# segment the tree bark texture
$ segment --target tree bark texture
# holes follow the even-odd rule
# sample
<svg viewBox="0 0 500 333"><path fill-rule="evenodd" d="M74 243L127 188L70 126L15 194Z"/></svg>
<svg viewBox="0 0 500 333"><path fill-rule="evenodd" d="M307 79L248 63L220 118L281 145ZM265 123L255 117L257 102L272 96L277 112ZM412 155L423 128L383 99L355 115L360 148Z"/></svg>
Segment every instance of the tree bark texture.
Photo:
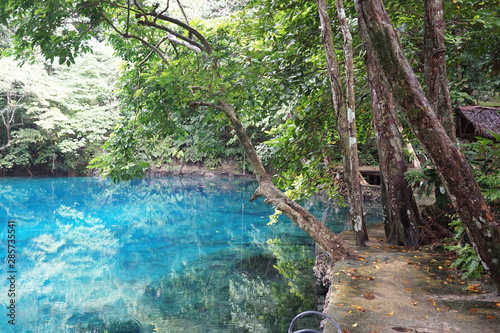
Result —
<svg viewBox="0 0 500 333"><path fill-rule="evenodd" d="M377 141L379 161L381 176L381 195L384 214L384 225L386 240L390 244L416 247L420 244L418 228L420 224L420 214L411 188L403 175L407 170L402 143L402 139L396 114L395 102L385 82L377 79L377 69L371 52L367 50L366 59L366 64L370 86L372 103L373 121Z"/></svg>
<svg viewBox="0 0 500 333"><path fill-rule="evenodd" d="M357 140L355 116L353 65L352 43L352 39L347 22L342 1L336 0L338 15L344 38L344 51L346 59L347 103L344 100L344 95L341 86L341 75L338 67L338 63L333 42L333 34L329 17L327 0L317 0L318 11L320 19L321 25L322 40L325 50L328 74L330 82L333 102L337 120L337 127L342 147L344 163L344 179L347 185L351 224L355 232L356 246L365 246L368 238L363 214L361 184L359 169L359 161L357 149Z"/></svg>
<svg viewBox="0 0 500 333"><path fill-rule="evenodd" d="M265 196L265 202L272 205L287 216L303 230L320 246L331 256L334 261L357 258L357 256L352 248L347 243L307 210L288 197L277 188L273 184L270 177L262 164L260 159L243 126L237 117L231 105L222 102L215 107L226 115L234 129L239 140L255 172L259 185L251 199L251 201L260 196Z"/></svg>
<svg viewBox="0 0 500 333"><path fill-rule="evenodd" d="M375 79L386 80L395 99L403 111L414 133L430 157L458 215L462 222L465 229L485 268L489 273L496 288L500 293L500 228L490 208L487 204L472 173L471 169L464 157L447 134L434 112L423 91L416 76L404 55L395 30L392 25L381 0L355 0L356 10L358 14L360 31L365 48L374 54L373 60L380 71L376 75Z"/></svg>
<svg viewBox="0 0 500 333"><path fill-rule="evenodd" d="M455 124L453 116L446 66L444 31L445 28L443 14L443 0L425 0L424 37L424 46L423 50L424 66L425 71L424 74L427 98L450 138L455 142L456 140Z"/></svg>

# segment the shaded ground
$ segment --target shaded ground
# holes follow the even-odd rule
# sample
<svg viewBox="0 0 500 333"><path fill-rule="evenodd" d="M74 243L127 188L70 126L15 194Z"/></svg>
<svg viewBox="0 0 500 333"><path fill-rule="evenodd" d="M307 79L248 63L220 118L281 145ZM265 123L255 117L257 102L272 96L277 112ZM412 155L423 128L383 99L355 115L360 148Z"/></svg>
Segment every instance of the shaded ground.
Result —
<svg viewBox="0 0 500 333"><path fill-rule="evenodd" d="M436 253L409 250L384 244L383 226L378 225L370 228L369 232L370 240L366 248L358 248L358 254L364 259L360 261L345 261L336 263L331 276L331 285L327 301L327 313L339 322L342 328L351 333L387 333L391 332L444 333L465 332L500 333L500 297L489 290L493 287L482 281L466 283L460 280L454 268L450 267L451 259ZM353 247L353 234L345 231L344 236ZM337 332L332 326L326 325L324 332Z"/></svg>

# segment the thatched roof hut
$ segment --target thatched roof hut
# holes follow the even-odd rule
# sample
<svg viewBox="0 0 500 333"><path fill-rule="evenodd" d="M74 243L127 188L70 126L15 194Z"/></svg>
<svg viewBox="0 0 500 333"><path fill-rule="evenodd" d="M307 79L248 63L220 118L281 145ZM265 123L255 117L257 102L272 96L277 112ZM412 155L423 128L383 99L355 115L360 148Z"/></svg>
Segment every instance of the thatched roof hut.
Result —
<svg viewBox="0 0 500 333"><path fill-rule="evenodd" d="M494 138L489 131L490 131L500 135L500 108L495 107L477 106L461 106L455 108L456 130L457 137L468 140L472 140L476 137Z"/></svg>

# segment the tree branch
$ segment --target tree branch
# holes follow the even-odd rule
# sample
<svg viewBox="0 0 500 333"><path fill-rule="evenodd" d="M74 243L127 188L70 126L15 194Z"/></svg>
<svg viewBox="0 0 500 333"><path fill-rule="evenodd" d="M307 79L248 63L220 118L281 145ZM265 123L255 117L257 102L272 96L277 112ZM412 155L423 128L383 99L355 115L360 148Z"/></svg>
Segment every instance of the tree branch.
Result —
<svg viewBox="0 0 500 333"><path fill-rule="evenodd" d="M206 49L203 45L167 27L148 20L139 20L137 23L141 25L153 27L168 32L168 39L180 45L182 45L196 52L200 52Z"/></svg>
<svg viewBox="0 0 500 333"><path fill-rule="evenodd" d="M152 50L161 58L164 63L168 64L169 62L161 50L160 50L154 45L150 43L144 39L136 35L125 33L119 30L103 13L100 14L102 15L104 20L111 26L113 30L121 36L125 38L130 38L135 39L139 41Z"/></svg>
<svg viewBox="0 0 500 333"><path fill-rule="evenodd" d="M202 48L206 53L211 54L212 52L211 47L202 34L192 27L185 23L181 21L162 14L158 14L153 12L154 13L150 13L136 14L136 18L144 17L147 22L151 21L147 20L148 16L160 19L164 21L172 23L184 29L195 36L200 42L203 46Z"/></svg>

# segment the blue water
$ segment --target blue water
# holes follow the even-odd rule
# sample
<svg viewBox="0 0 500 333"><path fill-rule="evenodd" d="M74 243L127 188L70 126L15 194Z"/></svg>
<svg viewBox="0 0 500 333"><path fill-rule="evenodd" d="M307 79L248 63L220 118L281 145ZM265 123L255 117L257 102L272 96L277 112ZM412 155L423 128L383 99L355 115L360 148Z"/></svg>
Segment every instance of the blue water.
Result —
<svg viewBox="0 0 500 333"><path fill-rule="evenodd" d="M270 250L268 239L280 238L280 246L297 250L306 256L313 257L312 241L302 231L286 218L271 226L266 225L274 210L260 199L252 203L248 201L257 185L253 180L190 178L156 178L117 184L102 178L80 178L0 179L0 251L5 258L0 275L2 281L0 323L0 331L17 333L102 332L271 332L272 318L252 315L249 304L259 296L258 307L276 309L276 285L272 288L264 281L283 282L273 267L276 261L272 254L290 251ZM328 214L317 204L310 202L316 214L337 232L343 230L346 217L345 210L329 210ZM379 210L367 214L367 220L381 220ZM8 256L8 239L14 240L11 244L11 262Z"/></svg>

